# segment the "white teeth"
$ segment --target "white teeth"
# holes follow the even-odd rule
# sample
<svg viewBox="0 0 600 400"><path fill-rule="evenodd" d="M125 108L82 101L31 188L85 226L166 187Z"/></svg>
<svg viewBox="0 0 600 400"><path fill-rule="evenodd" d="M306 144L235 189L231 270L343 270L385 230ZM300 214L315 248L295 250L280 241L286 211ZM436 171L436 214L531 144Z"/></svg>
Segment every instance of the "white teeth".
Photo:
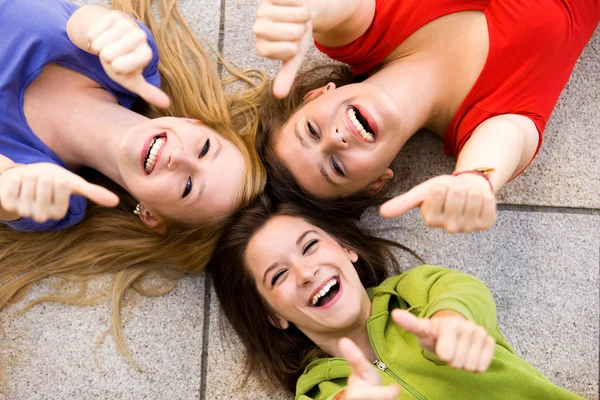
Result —
<svg viewBox="0 0 600 400"><path fill-rule="evenodd" d="M370 143L373 143L375 139L374 134L371 133L366 131L362 125L358 120L356 117L356 114L353 108L349 108L347 112L348 117L363 139Z"/></svg>
<svg viewBox="0 0 600 400"><path fill-rule="evenodd" d="M167 140L164 138L157 138L152 142L150 149L149 154L145 162L144 168L148 174L154 169L156 159L159 151Z"/></svg>
<svg viewBox="0 0 600 400"><path fill-rule="evenodd" d="M314 307L319 300L319 299L326 295L333 286L337 284L337 278L332 278L313 298L311 302Z"/></svg>

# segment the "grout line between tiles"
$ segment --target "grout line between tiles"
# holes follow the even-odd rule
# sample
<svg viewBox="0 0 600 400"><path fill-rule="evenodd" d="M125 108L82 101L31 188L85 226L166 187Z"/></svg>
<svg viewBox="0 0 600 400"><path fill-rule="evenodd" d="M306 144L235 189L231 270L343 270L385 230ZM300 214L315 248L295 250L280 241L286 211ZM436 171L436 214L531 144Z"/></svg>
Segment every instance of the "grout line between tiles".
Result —
<svg viewBox="0 0 600 400"><path fill-rule="evenodd" d="M209 337L210 337L210 320L211 298L211 273L207 270L205 274L205 285L204 308L203 312L204 318L202 341L201 364L201 372L200 383L199 400L206 400L208 365ZM223 54L224 44L224 40L226 0L221 0L218 43L217 47L220 54ZM222 64L219 63L217 67L219 76L222 76Z"/></svg>
<svg viewBox="0 0 600 400"><path fill-rule="evenodd" d="M600 215L600 209L594 208L572 207L549 206L539 205L530 205L508 204L498 204L497 208L501 211L528 212L560 213L561 214L575 214L596 215Z"/></svg>

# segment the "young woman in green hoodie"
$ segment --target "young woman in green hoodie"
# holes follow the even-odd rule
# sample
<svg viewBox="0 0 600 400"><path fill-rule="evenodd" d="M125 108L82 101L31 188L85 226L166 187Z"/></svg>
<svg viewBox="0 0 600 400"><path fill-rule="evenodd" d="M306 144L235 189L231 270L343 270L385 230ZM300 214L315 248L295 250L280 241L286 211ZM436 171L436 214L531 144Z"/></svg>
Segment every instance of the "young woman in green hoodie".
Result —
<svg viewBox="0 0 600 400"><path fill-rule="evenodd" d="M554 385L534 368L515 354L498 329L494 299L485 284L473 276L436 266L425 265L388 277L386 266L397 274L398 267L390 248L397 244L362 233L351 221L327 218L317 212L289 204L274 204L266 198L261 199L234 217L220 242L210 266L215 286L224 313L240 337L246 349L248 373L264 370L266 378L277 380L296 393L296 399L514 399L576 399L581 398Z"/></svg>

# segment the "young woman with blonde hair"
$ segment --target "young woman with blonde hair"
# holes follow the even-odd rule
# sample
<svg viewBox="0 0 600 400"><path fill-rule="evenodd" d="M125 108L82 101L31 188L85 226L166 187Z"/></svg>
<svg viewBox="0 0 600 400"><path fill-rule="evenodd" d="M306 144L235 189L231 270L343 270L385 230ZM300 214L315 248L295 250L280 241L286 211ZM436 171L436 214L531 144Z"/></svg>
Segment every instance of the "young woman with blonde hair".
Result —
<svg viewBox="0 0 600 400"><path fill-rule="evenodd" d="M254 150L257 99L265 81L260 70L240 71L216 55L231 75L223 81L205 43L200 42L183 19L176 0L157 0L160 24L152 14L153 0L114 0L111 10L98 6L80 6L60 0L0 1L0 31L3 37L0 54L5 62L0 73L1 106L6 110L0 118L0 221L0 310L19 297L29 285L50 276L59 276L84 283L94 275L117 272L112 290L113 330L120 352L127 353L121 338L120 308L125 291L131 287L147 296L168 292L180 276L201 271L206 265L226 219L237 209L247 204L264 189L265 171ZM153 290L142 288L141 279L154 271L169 278L169 283ZM226 94L224 85L241 81L236 90ZM85 302L83 294L62 301Z"/></svg>

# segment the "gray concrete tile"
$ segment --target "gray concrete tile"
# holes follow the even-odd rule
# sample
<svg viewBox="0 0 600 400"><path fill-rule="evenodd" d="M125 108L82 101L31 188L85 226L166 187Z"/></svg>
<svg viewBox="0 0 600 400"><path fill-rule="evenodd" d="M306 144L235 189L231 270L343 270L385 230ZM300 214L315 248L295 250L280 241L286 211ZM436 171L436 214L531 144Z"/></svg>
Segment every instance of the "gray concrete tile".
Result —
<svg viewBox="0 0 600 400"><path fill-rule="evenodd" d="M116 350L111 335L100 344L94 357L94 349L99 337L110 325L110 310L107 304L83 307L53 303L46 303L36 306L24 314L16 315L16 311L30 300L48 291L51 286L47 281L35 286L26 299L3 313L4 335L0 339L0 358L5 365L10 399L76 399L92 398L107 399L195 399L199 397L203 324L204 275L182 279L170 295L154 298L140 298L125 326L125 337L134 360L141 369L131 366ZM110 279L106 278L96 283L96 293L105 288Z"/></svg>
<svg viewBox="0 0 600 400"><path fill-rule="evenodd" d="M500 327L508 341L519 355L536 367L554 383L590 399L598 399L599 349L599 320L600 217L596 215L501 211L495 226L488 231L471 234L451 235L441 230L423 227L419 213L414 210L398 220L384 220L371 211L363 219L361 223L381 236L400 242L418 252L428 263L440 265L470 273L482 279L490 288L496 300ZM399 253L398 257L407 269L420 263L411 256Z"/></svg>
<svg viewBox="0 0 600 400"><path fill-rule="evenodd" d="M544 142L540 152L530 167L517 179L506 186L498 196L500 203L600 208L600 175L594 173L600 169L600 132L596 123L600 118L600 31L597 31L578 62L572 76L563 93L545 131ZM398 177L394 179L392 193L398 194L431 177L454 171L454 159L444 154L442 141L431 133L423 133L415 136L404 148L394 162L392 167ZM233 0L226 3L224 54L243 67L261 67L273 77L280 64L258 56L254 48L254 37L251 30L259 0ZM317 51L313 46L306 58L306 63L312 65L330 62L328 58Z"/></svg>
<svg viewBox="0 0 600 400"><path fill-rule="evenodd" d="M268 388L252 375L245 383L244 354L242 346L233 329L221 315L218 300L213 288L211 288L210 326L209 331L207 377L206 399L215 400L235 399L240 400L280 400L291 399L295 397L280 387Z"/></svg>

